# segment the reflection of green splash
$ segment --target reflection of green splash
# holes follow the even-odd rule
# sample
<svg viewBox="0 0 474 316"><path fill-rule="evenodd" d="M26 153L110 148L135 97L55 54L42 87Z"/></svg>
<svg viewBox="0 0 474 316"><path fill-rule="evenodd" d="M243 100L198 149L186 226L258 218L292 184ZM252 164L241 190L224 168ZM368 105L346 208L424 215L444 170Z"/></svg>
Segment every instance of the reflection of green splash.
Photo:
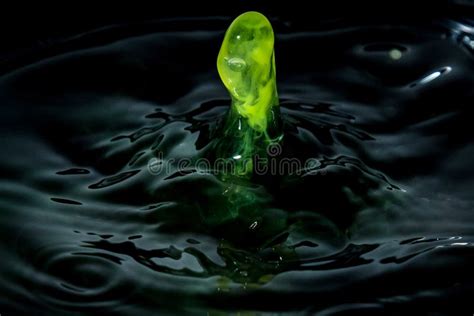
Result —
<svg viewBox="0 0 474 316"><path fill-rule="evenodd" d="M230 158L235 160L235 166L234 175L247 176L251 174L253 169L252 160L256 154L264 158L266 146L280 138L279 123L278 98L276 84L273 30L269 21L261 14L257 12L248 12L241 15L234 20L226 32L217 60L217 66L219 74L232 99L232 105L225 123L222 137L215 152L219 158Z"/></svg>

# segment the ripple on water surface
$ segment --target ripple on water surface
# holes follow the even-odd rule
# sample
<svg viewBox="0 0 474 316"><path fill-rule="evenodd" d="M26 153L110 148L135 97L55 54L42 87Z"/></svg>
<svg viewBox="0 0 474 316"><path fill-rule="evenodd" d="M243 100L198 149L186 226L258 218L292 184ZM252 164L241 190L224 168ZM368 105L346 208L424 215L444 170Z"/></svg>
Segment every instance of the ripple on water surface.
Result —
<svg viewBox="0 0 474 316"><path fill-rule="evenodd" d="M331 32L288 32L277 36L277 58L279 90L285 134L283 145L270 152L279 159L296 159L300 164L290 172L260 178L252 184L236 183L230 186L195 162L209 155L219 122L224 118L230 102L216 75L214 57L196 62L187 53L198 49L205 56L215 56L221 40L222 31L174 32L149 32L72 51L30 64L0 77L1 122L9 137L1 138L2 158L0 190L0 235L2 240L0 274L1 312L87 313L101 310L112 313L145 314L189 312L254 311L334 314L396 312L419 308L427 313L463 310L473 292L473 199L472 137L473 57L469 42L472 28L451 20L425 26L387 27L342 27ZM239 209L245 217L228 211L230 201L253 206Z"/></svg>

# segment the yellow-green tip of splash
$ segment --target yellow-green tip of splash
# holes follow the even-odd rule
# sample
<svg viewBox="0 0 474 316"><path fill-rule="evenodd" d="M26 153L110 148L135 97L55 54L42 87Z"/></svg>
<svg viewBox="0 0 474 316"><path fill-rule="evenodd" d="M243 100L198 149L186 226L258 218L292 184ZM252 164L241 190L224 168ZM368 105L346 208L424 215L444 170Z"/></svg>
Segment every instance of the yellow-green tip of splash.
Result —
<svg viewBox="0 0 474 316"><path fill-rule="evenodd" d="M265 16L257 12L246 12L235 19L228 29L217 58L217 68L222 81L232 97L232 107L244 118L248 120L248 124L254 131L265 133L267 129L272 107L278 105L278 98L276 84L274 45L274 34L271 24Z"/></svg>

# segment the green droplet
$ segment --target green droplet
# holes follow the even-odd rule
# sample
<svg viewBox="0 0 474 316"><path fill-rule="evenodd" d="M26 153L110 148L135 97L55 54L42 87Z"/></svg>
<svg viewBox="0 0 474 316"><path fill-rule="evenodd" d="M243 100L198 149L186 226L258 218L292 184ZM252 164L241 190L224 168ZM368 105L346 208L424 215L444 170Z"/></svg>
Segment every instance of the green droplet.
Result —
<svg viewBox="0 0 474 316"><path fill-rule="evenodd" d="M239 16L231 23L225 35L217 60L217 69L223 83L230 95L232 103L227 115L219 129L213 144L212 155L226 166L226 171L219 173L219 179L227 183L221 196L223 203L204 212L203 216L210 225L217 225L228 222L237 222L241 224L244 231L258 231L258 217L262 207L268 200L266 192L256 190L249 184L252 177L256 172L254 162L257 156L261 159L267 157L267 146L282 139L275 71L274 36L271 25L267 18L258 12L248 12Z"/></svg>
<svg viewBox="0 0 474 316"><path fill-rule="evenodd" d="M275 70L274 37L272 26L266 17L257 12L246 12L235 19L229 27L226 33L217 58L217 67L221 80L231 96L232 104L218 138L215 153L219 159L233 159L235 167L231 175L227 174L222 178L247 177L252 174L254 168L253 159L257 155L261 158L266 157L266 146L281 139L279 108Z"/></svg>
<svg viewBox="0 0 474 316"><path fill-rule="evenodd" d="M247 12L236 18L228 28L217 59L217 68L222 81L232 97L232 107L236 109L238 113L247 120L251 128L260 132L266 132L271 108L278 105L276 83L274 49L274 34L270 23L266 17L257 12Z"/></svg>

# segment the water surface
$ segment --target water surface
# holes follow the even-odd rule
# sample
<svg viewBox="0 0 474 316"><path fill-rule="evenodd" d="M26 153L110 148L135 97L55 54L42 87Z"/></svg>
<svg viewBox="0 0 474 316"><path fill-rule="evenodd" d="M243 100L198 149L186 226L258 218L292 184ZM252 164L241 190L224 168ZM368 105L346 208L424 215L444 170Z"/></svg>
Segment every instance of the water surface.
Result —
<svg viewBox="0 0 474 316"><path fill-rule="evenodd" d="M215 69L215 58L229 19L209 19L208 24L201 20L152 22L138 26L117 26L88 32L4 61L0 81L1 133L0 229L1 245L0 313L68 314L72 313L161 314L240 312L332 315L393 313L420 310L423 314L472 312L474 247L473 189L474 185L472 103L474 99L474 28L467 21L443 20L413 25L355 25L338 22L310 31L295 30L285 21L275 20L277 73L285 138L280 156L315 162L298 175L284 174L243 187L259 208L247 218L225 223L212 222L213 215L226 205L228 184L192 165L180 169L173 161L206 157L230 102ZM155 172L156 163L168 166L168 172Z"/></svg>

